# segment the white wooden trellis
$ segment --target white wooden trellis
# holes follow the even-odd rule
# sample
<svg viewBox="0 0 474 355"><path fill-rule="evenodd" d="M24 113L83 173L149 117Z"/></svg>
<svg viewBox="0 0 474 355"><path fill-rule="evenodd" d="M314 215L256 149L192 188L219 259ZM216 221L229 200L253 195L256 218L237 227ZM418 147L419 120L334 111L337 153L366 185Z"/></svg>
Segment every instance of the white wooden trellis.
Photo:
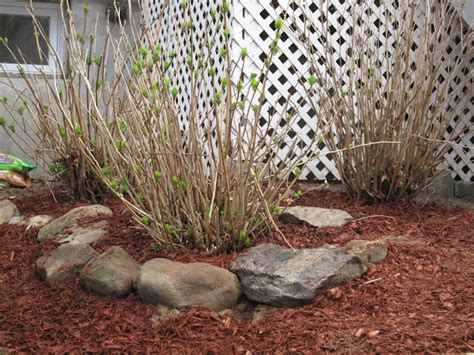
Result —
<svg viewBox="0 0 474 355"><path fill-rule="evenodd" d="M301 145L309 144L313 135L317 134L314 114L305 98L305 91L298 82L307 70L307 62L302 49L289 35L283 34L280 51L274 60L270 72L267 99L261 120L265 121L272 111L282 112L286 99L291 98L291 105L298 114L292 122L292 129L289 134L291 140L298 140ZM285 17L283 11L288 8L289 0L232 0L233 11L232 16L233 59L237 60L242 48L247 47L250 59L247 64L246 73L258 72L258 68L262 68L268 48L274 34L274 20L278 17ZM474 93L472 89L472 81L474 58L470 59L458 76L469 79L462 93L467 96L466 107L458 107L459 114L457 120L461 120L457 127L461 137L461 144L467 147L474 147ZM328 9L325 21L329 21L330 25L342 31L335 31L332 39L342 52L349 38L347 31L350 27L347 1L329 0L325 3ZM466 181L474 181L474 154L472 149L455 146L446 155L445 165L453 170L453 175L458 179ZM340 178L335 165L329 156L324 156L317 160L313 161L303 173L301 178L311 180L334 180ZM194 22L197 29L203 31L206 27L205 22L211 8L217 8L223 0L195 0L188 2L192 8ZM173 1L166 15L165 26L161 28L160 37L165 41L176 35L180 21L179 1ZM183 113L183 128L185 125L185 113L187 112L189 99L186 88L189 84L189 73L184 69L174 80L183 90L178 102ZM306 0L307 7L313 16L316 24L321 21L316 4L319 0ZM151 23L156 19L162 0L150 0L150 19ZM374 10L366 19L374 24L385 19ZM453 43L446 54L446 59L459 55L457 43ZM219 72L222 73L224 62L216 52L215 62ZM179 42L170 41L173 50L180 53ZM393 44L389 38L385 46L389 47ZM444 80L445 71L438 80ZM325 153L325 147L321 146L321 152ZM338 58L343 67L342 58ZM201 94L209 96L210 92ZM376 0L372 6L377 6ZM315 46L322 46L319 42ZM198 30L195 36L199 36ZM282 149L281 154L286 152Z"/></svg>

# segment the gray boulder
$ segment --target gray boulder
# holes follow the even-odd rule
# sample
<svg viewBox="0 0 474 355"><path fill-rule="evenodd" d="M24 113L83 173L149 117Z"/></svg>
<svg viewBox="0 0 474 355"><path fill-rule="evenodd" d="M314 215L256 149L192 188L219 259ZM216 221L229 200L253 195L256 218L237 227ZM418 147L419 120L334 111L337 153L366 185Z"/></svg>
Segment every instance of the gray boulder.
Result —
<svg viewBox="0 0 474 355"><path fill-rule="evenodd" d="M149 303L162 304L168 307L179 309L200 305L204 306L217 311L233 307L237 302L241 294L241 290L239 282L236 276L227 270L204 263L191 263L187 264L171 261L166 259L158 258L149 261L142 265L138 279L137 288L142 300Z"/></svg>
<svg viewBox="0 0 474 355"><path fill-rule="evenodd" d="M100 215L112 215L113 213L110 209L104 206L100 205L90 205L76 208L68 212L62 216L52 221L41 228L38 233L37 240L41 242L50 239L55 239L68 228L76 224L78 220L83 218L90 217L94 217Z"/></svg>
<svg viewBox="0 0 474 355"><path fill-rule="evenodd" d="M305 223L315 227L343 227L352 221L352 216L345 211L334 209L329 209L314 207L293 206L286 208L280 216L280 220L284 223L293 224L301 224Z"/></svg>
<svg viewBox="0 0 474 355"><path fill-rule="evenodd" d="M313 249L300 249L294 252L290 249L274 244L263 244L253 248L235 260L230 266L230 270L238 275L241 282L243 292L250 300L274 306L294 306L311 302L318 293L325 289L359 277L367 270L360 258L347 254L341 249L328 245Z"/></svg>
<svg viewBox="0 0 474 355"><path fill-rule="evenodd" d="M365 263L369 263L374 264L380 263L385 260L388 254L388 248L386 242L383 240L377 240L373 241L365 240L352 240L345 245L343 249L349 254L357 256Z"/></svg>
<svg viewBox="0 0 474 355"><path fill-rule="evenodd" d="M109 248L106 252L91 260L83 269L80 276L80 283L83 289L104 296L116 298L126 297L134 288L138 277L139 269L139 265L125 250L117 246Z"/></svg>
<svg viewBox="0 0 474 355"><path fill-rule="evenodd" d="M82 269L90 260L99 254L94 249L87 245L73 244L63 244L56 249L51 255L42 257L37 260L37 272L41 279L51 286L69 281L75 279L80 273Z"/></svg>
<svg viewBox="0 0 474 355"><path fill-rule="evenodd" d="M0 200L0 224L4 224L9 223L12 218L14 217L18 217L19 213L18 209L15 204L14 204L10 201L6 199L2 200Z"/></svg>

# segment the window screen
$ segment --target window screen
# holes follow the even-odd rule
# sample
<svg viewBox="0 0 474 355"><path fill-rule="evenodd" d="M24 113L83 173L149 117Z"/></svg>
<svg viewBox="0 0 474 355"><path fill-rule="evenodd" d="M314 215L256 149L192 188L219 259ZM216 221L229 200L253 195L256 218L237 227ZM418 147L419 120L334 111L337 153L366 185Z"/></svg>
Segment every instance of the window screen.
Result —
<svg viewBox="0 0 474 355"><path fill-rule="evenodd" d="M0 48L0 63L15 63L39 65L48 65L49 50L46 41L40 36L34 36L35 30L33 22L30 16L26 15L4 14L0 14L0 37L7 38L9 46L18 60L17 62L11 53L4 48ZM38 17L38 22L49 38L50 22L50 17ZM41 56L38 50L38 44L42 51Z"/></svg>

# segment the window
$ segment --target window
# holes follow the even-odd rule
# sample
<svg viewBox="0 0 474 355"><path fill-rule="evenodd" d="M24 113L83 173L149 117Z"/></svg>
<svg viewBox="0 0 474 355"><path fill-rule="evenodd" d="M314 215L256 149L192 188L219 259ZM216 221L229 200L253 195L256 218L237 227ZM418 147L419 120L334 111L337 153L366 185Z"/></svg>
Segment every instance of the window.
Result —
<svg viewBox="0 0 474 355"><path fill-rule="evenodd" d="M38 3L34 3L35 13L38 19L39 24L47 36L50 43L54 51L49 50L47 43L41 36L35 36L35 27L32 19L28 12L26 1L14 1L12 0L5 3L0 3L0 37L8 39L8 44L13 54L6 50L4 46L0 46L0 65L2 69L8 72L18 72L18 62L26 71L33 73L37 73L41 71L48 73L54 72L54 67L53 52L56 51L60 56L61 52L60 27L60 20L59 5L55 4ZM41 52L37 49L41 47ZM15 55L18 61L15 60Z"/></svg>

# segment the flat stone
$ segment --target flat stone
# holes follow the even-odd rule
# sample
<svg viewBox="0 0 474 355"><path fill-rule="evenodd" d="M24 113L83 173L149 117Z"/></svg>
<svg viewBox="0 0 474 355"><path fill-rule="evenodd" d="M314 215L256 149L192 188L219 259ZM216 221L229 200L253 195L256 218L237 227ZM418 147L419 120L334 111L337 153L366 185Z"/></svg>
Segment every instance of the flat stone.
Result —
<svg viewBox="0 0 474 355"><path fill-rule="evenodd" d="M362 275L367 269L359 257L346 254L342 249L328 245L312 249L300 249L294 252L290 249L274 244L262 244L249 250L234 261L230 266L230 270L238 275L241 282L242 289L247 298L253 301L274 306L293 306L310 303L318 293L325 289L356 278Z"/></svg>
<svg viewBox="0 0 474 355"><path fill-rule="evenodd" d="M49 223L54 219L52 216L46 215L39 215L31 217L27 220L27 225L26 230L28 230L32 228L39 228Z"/></svg>
<svg viewBox="0 0 474 355"><path fill-rule="evenodd" d="M118 246L114 246L90 261L83 269L80 276L80 283L82 288L87 291L100 295L113 298L119 298L126 297L135 287L139 272L139 265L125 250Z"/></svg>
<svg viewBox="0 0 474 355"><path fill-rule="evenodd" d="M343 227L352 221L352 216L345 211L334 209L329 209L314 207L293 206L286 208L280 216L280 220L284 223L293 224L301 224L305 223L315 227Z"/></svg>
<svg viewBox="0 0 474 355"><path fill-rule="evenodd" d="M75 279L80 273L82 269L90 260L99 254L94 249L87 245L75 244L63 244L53 251L51 255L42 257L37 260L37 272L41 279L51 286L69 281Z"/></svg>
<svg viewBox="0 0 474 355"><path fill-rule="evenodd" d="M373 241L365 240L352 240L345 245L343 249L349 254L357 256L365 263L375 264L380 263L384 261L388 254L388 248L386 242L383 240L377 240Z"/></svg>
<svg viewBox="0 0 474 355"><path fill-rule="evenodd" d="M0 200L0 224L4 224L9 223L12 218L15 217L19 216L19 212L18 209L15 204L14 204L10 201L6 199L2 200Z"/></svg>
<svg viewBox="0 0 474 355"><path fill-rule="evenodd" d="M149 261L142 265L137 285L138 291L143 301L156 304L162 304L168 307L178 309L200 305L204 306L216 311L231 308L236 304L241 294L241 290L240 285L236 276L227 270L204 263L192 263L186 264L178 262L174 262L166 259L158 258Z"/></svg>
<svg viewBox="0 0 474 355"><path fill-rule="evenodd" d="M455 197L459 198L465 201L472 202L474 202L474 184L473 182L461 181L457 181L455 187Z"/></svg>
<svg viewBox="0 0 474 355"><path fill-rule="evenodd" d="M101 205L91 205L76 208L68 212L62 216L52 221L41 228L38 233L37 240L41 242L50 239L54 239L64 231L68 228L76 224L78 220L87 217L94 217L100 215L112 215L113 213L109 208Z"/></svg>
<svg viewBox="0 0 474 355"><path fill-rule="evenodd" d="M85 227L73 226L65 231L69 233L67 236L61 237L65 234L62 233L57 236L56 242L61 244L65 243L80 244L91 244L96 242L107 236L108 221L100 221Z"/></svg>

